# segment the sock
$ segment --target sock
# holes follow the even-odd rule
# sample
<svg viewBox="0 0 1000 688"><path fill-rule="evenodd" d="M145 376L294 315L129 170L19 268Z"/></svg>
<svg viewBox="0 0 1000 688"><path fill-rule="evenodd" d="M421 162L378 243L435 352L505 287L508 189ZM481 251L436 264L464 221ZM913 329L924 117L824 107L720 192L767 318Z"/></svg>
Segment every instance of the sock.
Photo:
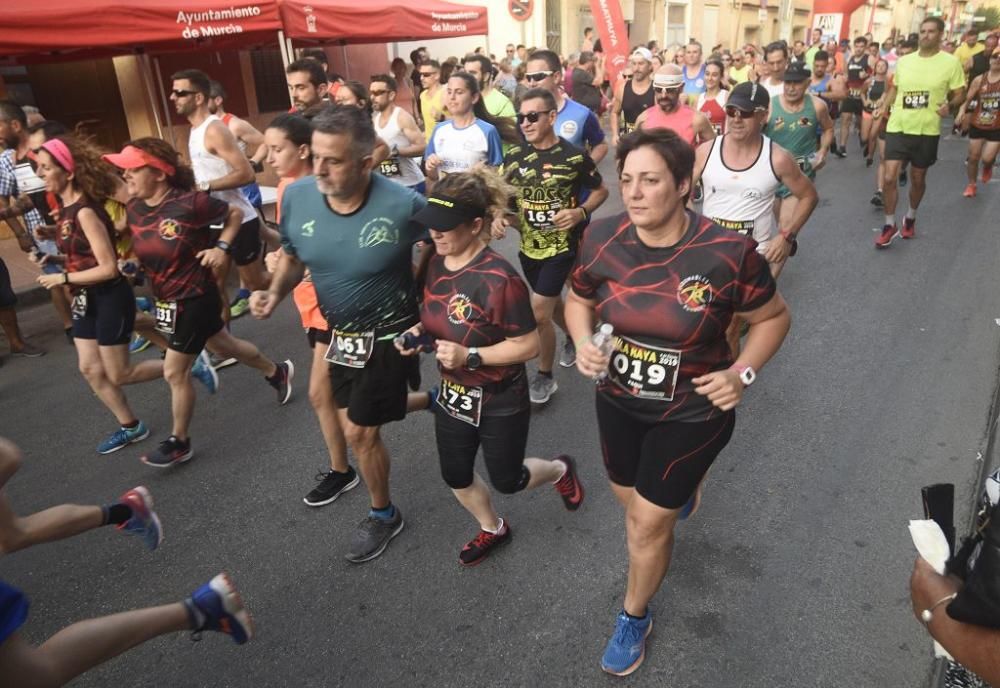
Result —
<svg viewBox="0 0 1000 688"><path fill-rule="evenodd" d="M127 505L119 502L114 504L108 505L101 507L103 516L102 525L119 525L128 521L132 515L132 509Z"/></svg>
<svg viewBox="0 0 1000 688"><path fill-rule="evenodd" d="M885 220L884 224L887 225L895 225L895 219L894 215L885 215Z"/></svg>
<svg viewBox="0 0 1000 688"><path fill-rule="evenodd" d="M538 373L538 374L547 378L551 379L553 375L551 371L543 371L539 368Z"/></svg>
<svg viewBox="0 0 1000 688"><path fill-rule="evenodd" d="M484 531L495 535L499 533L504 527L504 522L502 518L498 518L498 522L494 529L490 529L486 528L483 529Z"/></svg>
<svg viewBox="0 0 1000 688"><path fill-rule="evenodd" d="M569 468L568 464L563 461L558 461L556 462L562 465L563 469L558 478L552 482L553 484L558 483L567 473Z"/></svg>
<svg viewBox="0 0 1000 688"><path fill-rule="evenodd" d="M240 288L237 294L236 300L244 299L248 299L251 293L250 290L244 288Z"/></svg>
<svg viewBox="0 0 1000 688"><path fill-rule="evenodd" d="M280 364L276 364L276 368L275 373L271 376L265 377L266 381L273 385L277 385L281 381L282 373L282 368Z"/></svg>
<svg viewBox="0 0 1000 688"><path fill-rule="evenodd" d="M917 212L917 210L910 206L907 211L905 217L911 220L915 220Z"/></svg>
<svg viewBox="0 0 1000 688"><path fill-rule="evenodd" d="M648 611L641 616L635 616L630 614L623 609L623 611L628 618L634 620L645 620L648 615Z"/></svg>
<svg viewBox="0 0 1000 688"><path fill-rule="evenodd" d="M395 517L396 511L395 507L391 503L384 508L378 509L372 507L370 510L370 515L382 521L390 521Z"/></svg>
<svg viewBox="0 0 1000 688"><path fill-rule="evenodd" d="M205 625L206 616L204 612L202 612L194 602L192 598L184 599L184 605L187 610L192 630L199 630Z"/></svg>
<svg viewBox="0 0 1000 688"><path fill-rule="evenodd" d="M129 429L129 430L137 428L139 424L139 420L134 420L130 423L124 424L123 423L121 427L124 429Z"/></svg>

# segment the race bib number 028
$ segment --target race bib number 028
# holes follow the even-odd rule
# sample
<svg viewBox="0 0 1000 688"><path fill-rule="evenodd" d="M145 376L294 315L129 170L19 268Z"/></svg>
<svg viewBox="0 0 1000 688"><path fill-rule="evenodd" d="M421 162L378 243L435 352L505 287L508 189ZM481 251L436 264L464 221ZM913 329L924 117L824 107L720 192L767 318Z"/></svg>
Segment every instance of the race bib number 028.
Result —
<svg viewBox="0 0 1000 688"><path fill-rule="evenodd" d="M903 93L903 109L925 109L929 107L930 103L930 95L928 91L908 91Z"/></svg>
<svg viewBox="0 0 1000 688"><path fill-rule="evenodd" d="M357 369L364 368L370 358L374 344L374 331L352 333L335 330L332 333L331 341L324 359L335 364Z"/></svg>
<svg viewBox="0 0 1000 688"><path fill-rule="evenodd" d="M437 399L437 403L451 416L477 427L479 427L482 407L483 391L482 387L472 387L456 383L442 377Z"/></svg>
<svg viewBox="0 0 1000 688"><path fill-rule="evenodd" d="M681 351L644 344L617 334L614 338L614 350L611 357L609 375L612 382L635 398L663 401L673 401L681 358Z"/></svg>

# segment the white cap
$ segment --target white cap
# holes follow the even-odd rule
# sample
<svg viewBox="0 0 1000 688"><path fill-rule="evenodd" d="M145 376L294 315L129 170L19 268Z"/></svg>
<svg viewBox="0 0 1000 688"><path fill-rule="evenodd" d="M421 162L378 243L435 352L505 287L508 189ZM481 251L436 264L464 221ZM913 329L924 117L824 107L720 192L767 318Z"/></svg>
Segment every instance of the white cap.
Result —
<svg viewBox="0 0 1000 688"><path fill-rule="evenodd" d="M682 74L670 74L656 73L653 78L653 84L654 88L666 88L671 89L680 87L684 85L684 79Z"/></svg>
<svg viewBox="0 0 1000 688"><path fill-rule="evenodd" d="M632 56L640 58L646 61L651 63L652 59L652 54L650 50L644 47L638 47L632 52Z"/></svg>

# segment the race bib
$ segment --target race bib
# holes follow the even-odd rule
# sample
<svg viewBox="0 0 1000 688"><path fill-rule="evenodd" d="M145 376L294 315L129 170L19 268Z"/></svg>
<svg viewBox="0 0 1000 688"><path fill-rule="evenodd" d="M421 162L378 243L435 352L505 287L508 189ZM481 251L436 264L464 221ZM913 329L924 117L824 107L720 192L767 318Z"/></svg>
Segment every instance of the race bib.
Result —
<svg viewBox="0 0 1000 688"><path fill-rule="evenodd" d="M862 93L861 89L853 88L850 89L848 94L850 98L855 99L862 99Z"/></svg>
<svg viewBox="0 0 1000 688"><path fill-rule="evenodd" d="M523 201L522 209L525 222L533 229L537 231L552 231L556 229L554 222L554 218L562 209L562 202L558 200L549 200L547 201Z"/></svg>
<svg viewBox="0 0 1000 688"><path fill-rule="evenodd" d="M333 330L330 344L325 355L325 360L331 363L357 369L364 368L371 355L375 340L373 331L354 333Z"/></svg>
<svg viewBox="0 0 1000 688"><path fill-rule="evenodd" d="M712 217L711 220L722 227L742 234L746 236L752 236L755 224L754 220L731 220Z"/></svg>
<svg viewBox="0 0 1000 688"><path fill-rule="evenodd" d="M73 298L71 306L71 314L74 319L79 319L85 317L88 303L86 290L81 290Z"/></svg>
<svg viewBox="0 0 1000 688"><path fill-rule="evenodd" d="M930 103L930 96L928 91L908 91L903 93L903 109L925 109L929 107Z"/></svg>
<svg viewBox="0 0 1000 688"><path fill-rule="evenodd" d="M632 396L637 398L660 401L673 401L681 358L681 351L644 344L620 335L614 335L614 347L609 368L609 377L611 381Z"/></svg>
<svg viewBox="0 0 1000 688"><path fill-rule="evenodd" d="M176 301L169 301L157 300L154 307L155 327L156 330L165 334L174 334L175 332L177 313L177 305Z"/></svg>
<svg viewBox="0 0 1000 688"><path fill-rule="evenodd" d="M400 176L400 162L398 156L394 156L380 162L379 172L384 176L389 177L396 177Z"/></svg>
<svg viewBox="0 0 1000 688"><path fill-rule="evenodd" d="M459 384L442 377L437 399L437 403L451 416L477 427L479 427L482 407L483 391L482 387L472 387Z"/></svg>

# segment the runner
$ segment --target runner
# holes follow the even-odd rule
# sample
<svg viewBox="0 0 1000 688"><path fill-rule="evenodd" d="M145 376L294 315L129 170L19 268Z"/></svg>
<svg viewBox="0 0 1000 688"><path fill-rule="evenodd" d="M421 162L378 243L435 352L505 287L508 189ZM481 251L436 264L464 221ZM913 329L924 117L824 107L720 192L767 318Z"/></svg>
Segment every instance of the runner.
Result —
<svg viewBox="0 0 1000 688"><path fill-rule="evenodd" d="M437 124L444 121L449 114L444 102L445 96L445 89L440 81L441 71L440 64L435 60L426 60L417 68L422 88L419 95L421 117L423 121L425 139L430 140Z"/></svg>
<svg viewBox="0 0 1000 688"><path fill-rule="evenodd" d="M189 376L192 364L206 346L209 352L233 358L262 372L277 394L279 404L285 404L291 398L294 367L290 359L278 364L265 357L252 343L231 336L222 319L223 307L214 272L226 262L235 236L240 231L241 209L194 188L194 174L170 145L160 139L142 138L128 143L119 154L104 155L104 159L123 170L131 200L128 205L128 223L132 233L134 252L150 279L156 303L155 313L159 342L166 350L162 372L171 389L173 418L172 434L154 451L140 458L146 465L161 468L188 461L194 456L188 430L194 413L195 395ZM213 246L208 226L222 222L222 233Z"/></svg>
<svg viewBox="0 0 1000 688"><path fill-rule="evenodd" d="M705 91L705 65L703 61L703 50L701 44L693 40L683 49L683 88L684 104L690 107L695 107L698 95Z"/></svg>
<svg viewBox="0 0 1000 688"><path fill-rule="evenodd" d="M359 107L369 115L372 115L372 107L369 97L369 91L364 85L357 81L350 80L344 82L338 89L336 94L331 101L336 105Z"/></svg>
<svg viewBox="0 0 1000 688"><path fill-rule="evenodd" d="M982 160L982 180L984 184L991 180L994 166L1000 146L1000 50L994 49L989 57L990 69L986 73L975 77L971 83L964 107L968 113L964 122L969 134L968 158L966 165L969 182L963 194L966 197L975 197L977 190L976 183L980 162Z"/></svg>
<svg viewBox="0 0 1000 688"><path fill-rule="evenodd" d="M653 627L649 602L660 587L670 564L676 522L697 508L700 482L733 433L735 412L745 389L779 348L791 322L787 308L753 242L684 209L692 186L693 150L672 131L642 130L625 139L616 154L626 212L593 225L584 235L566 309L567 324L578 345L577 369L588 378L597 379L596 409L602 449L612 491L625 509L629 568L624 604L600 664L606 672L623 676L635 671L644 659L645 641ZM734 361L726 344L725 327L737 311L751 324L744 352ZM599 321L613 326L615 350L610 359L590 341ZM763 109L767 92L759 87Z"/></svg>
<svg viewBox="0 0 1000 688"><path fill-rule="evenodd" d="M327 75L322 66L315 59L303 58L290 63L286 69L286 78L289 91L293 104L290 112L304 113L311 108L315 108L327 101L327 92L328 86Z"/></svg>
<svg viewBox="0 0 1000 688"><path fill-rule="evenodd" d="M760 85L766 89L771 98L781 95L784 91L783 86L784 76L789 64L789 59L787 45L782 41L777 41L768 45L764 51L765 61L768 68L768 77L760 79Z"/></svg>
<svg viewBox="0 0 1000 688"><path fill-rule="evenodd" d="M553 320L565 331L562 309L562 288L573 267L579 237L593 214L607 198L608 192L593 161L587 153L555 134L556 102L547 89L535 88L528 91L522 99L518 119L525 143L510 150L505 157L502 169L505 178L518 189L512 206L516 211L510 219L521 235L519 257L523 273L532 289L531 304L540 340L538 373L529 386L531 403L545 404L559 387L552 376L557 342ZM500 237L503 223L494 227L494 236ZM581 201L584 188L590 193Z"/></svg>
<svg viewBox="0 0 1000 688"><path fill-rule="evenodd" d="M471 54L465 56L463 65L466 72L471 75L477 80L481 96L487 112L495 117L501 117L513 120L515 116L515 109L509 98L493 86L497 71L488 57L480 54Z"/></svg>
<svg viewBox="0 0 1000 688"><path fill-rule="evenodd" d="M611 144L617 146L621 136L628 134L636 128L636 121L641 113L655 104L655 96L652 84L653 57L648 49L640 47L634 50L630 58L630 64L632 71L632 78L624 81L619 81L615 86L610 118L611 134Z"/></svg>
<svg viewBox="0 0 1000 688"><path fill-rule="evenodd" d="M846 77L847 97L840 103L840 140L837 149L846 156L846 146L852 123L859 133L862 156L867 152L867 141L862 134L863 94L866 82L872 73L870 58L866 51L868 42L862 35L854 39L852 46L852 53L846 64Z"/></svg>
<svg viewBox="0 0 1000 688"><path fill-rule="evenodd" d="M705 78L706 90L698 98L695 109L705 115L711 124L716 136L724 134L725 116L725 106L728 95L728 90L722 88L722 80L725 68L721 62L714 60L709 60L705 66Z"/></svg>
<svg viewBox="0 0 1000 688"><path fill-rule="evenodd" d="M400 510L391 502L389 488L389 456L380 434L380 426L405 417L407 402L407 384L414 361L402 358L391 341L418 320L412 253L414 244L427 237L410 224L410 217L426 203L422 196L373 172L375 135L371 119L355 108L338 108L323 112L313 120L312 148L314 176L303 178L285 188L280 215L284 249L268 292L255 292L251 298L252 313L258 318L269 318L282 299L300 282L307 267L310 271L320 306L331 328L331 345L327 352L334 398L339 408L339 419L369 491L373 507L356 532L346 559L356 564L379 556L405 525Z"/></svg>
<svg viewBox="0 0 1000 688"><path fill-rule="evenodd" d="M369 92L373 109L372 119L377 137L386 143L390 148L389 157L380 163L378 171L385 176L422 194L425 192L425 179L416 158L422 157L426 144L423 133L412 116L400 107L395 104L397 83L394 77L388 75L380 74L372 76Z"/></svg>
<svg viewBox="0 0 1000 688"><path fill-rule="evenodd" d="M682 90L684 83L681 67L669 64L660 68L653 77L653 86L656 96L656 105L643 112L636 121L637 128L654 129L669 129L674 131L692 146L700 142L715 139L715 132L709 119L703 114L692 109L681 100Z"/></svg>
<svg viewBox="0 0 1000 688"><path fill-rule="evenodd" d="M945 26L940 17L928 17L920 25L919 51L900 58L897 62L896 73L885 99L893 105L886 129L886 171L883 183L885 222L875 242L877 248L887 248L895 237L914 239L916 214L925 191L927 171L936 161L941 118L964 101L965 75L957 58L939 49ZM905 215L901 232L897 230L895 212L898 198L897 181L901 165L910 162L912 170L912 182L909 194L909 207Z"/></svg>
<svg viewBox="0 0 1000 688"><path fill-rule="evenodd" d="M479 523L479 534L460 551L459 563L468 567L479 564L497 547L511 541L511 526L496 513L487 485L473 469L480 444L491 483L501 493L510 494L552 483L568 510L576 511L582 503L585 491L576 474L574 459L566 454L553 459L525 458L530 418L530 407L525 362L538 354L539 346L528 289L511 265L483 242L489 235L489 218L506 208L511 189L491 170L479 169L447 176L435 189L424 208L413 217L415 222L429 230L437 251L429 263L419 323L407 331L414 336L432 336L441 377L435 417L435 429L442 477L459 501ZM417 354L419 349L396 345L403 355ZM549 113L554 122L554 106Z"/></svg>
<svg viewBox="0 0 1000 688"><path fill-rule="evenodd" d="M863 110L861 136L862 140L867 142L866 166L871 167L874 162L874 154L877 143L877 134L885 106L884 99L888 74L888 61L878 57L874 62L872 74L865 83L862 93Z"/></svg>
<svg viewBox="0 0 1000 688"><path fill-rule="evenodd" d="M744 51L740 50L735 50L732 54L732 64L727 71L726 76L729 85L734 86L746 81L750 80L752 66L747 63Z"/></svg>

